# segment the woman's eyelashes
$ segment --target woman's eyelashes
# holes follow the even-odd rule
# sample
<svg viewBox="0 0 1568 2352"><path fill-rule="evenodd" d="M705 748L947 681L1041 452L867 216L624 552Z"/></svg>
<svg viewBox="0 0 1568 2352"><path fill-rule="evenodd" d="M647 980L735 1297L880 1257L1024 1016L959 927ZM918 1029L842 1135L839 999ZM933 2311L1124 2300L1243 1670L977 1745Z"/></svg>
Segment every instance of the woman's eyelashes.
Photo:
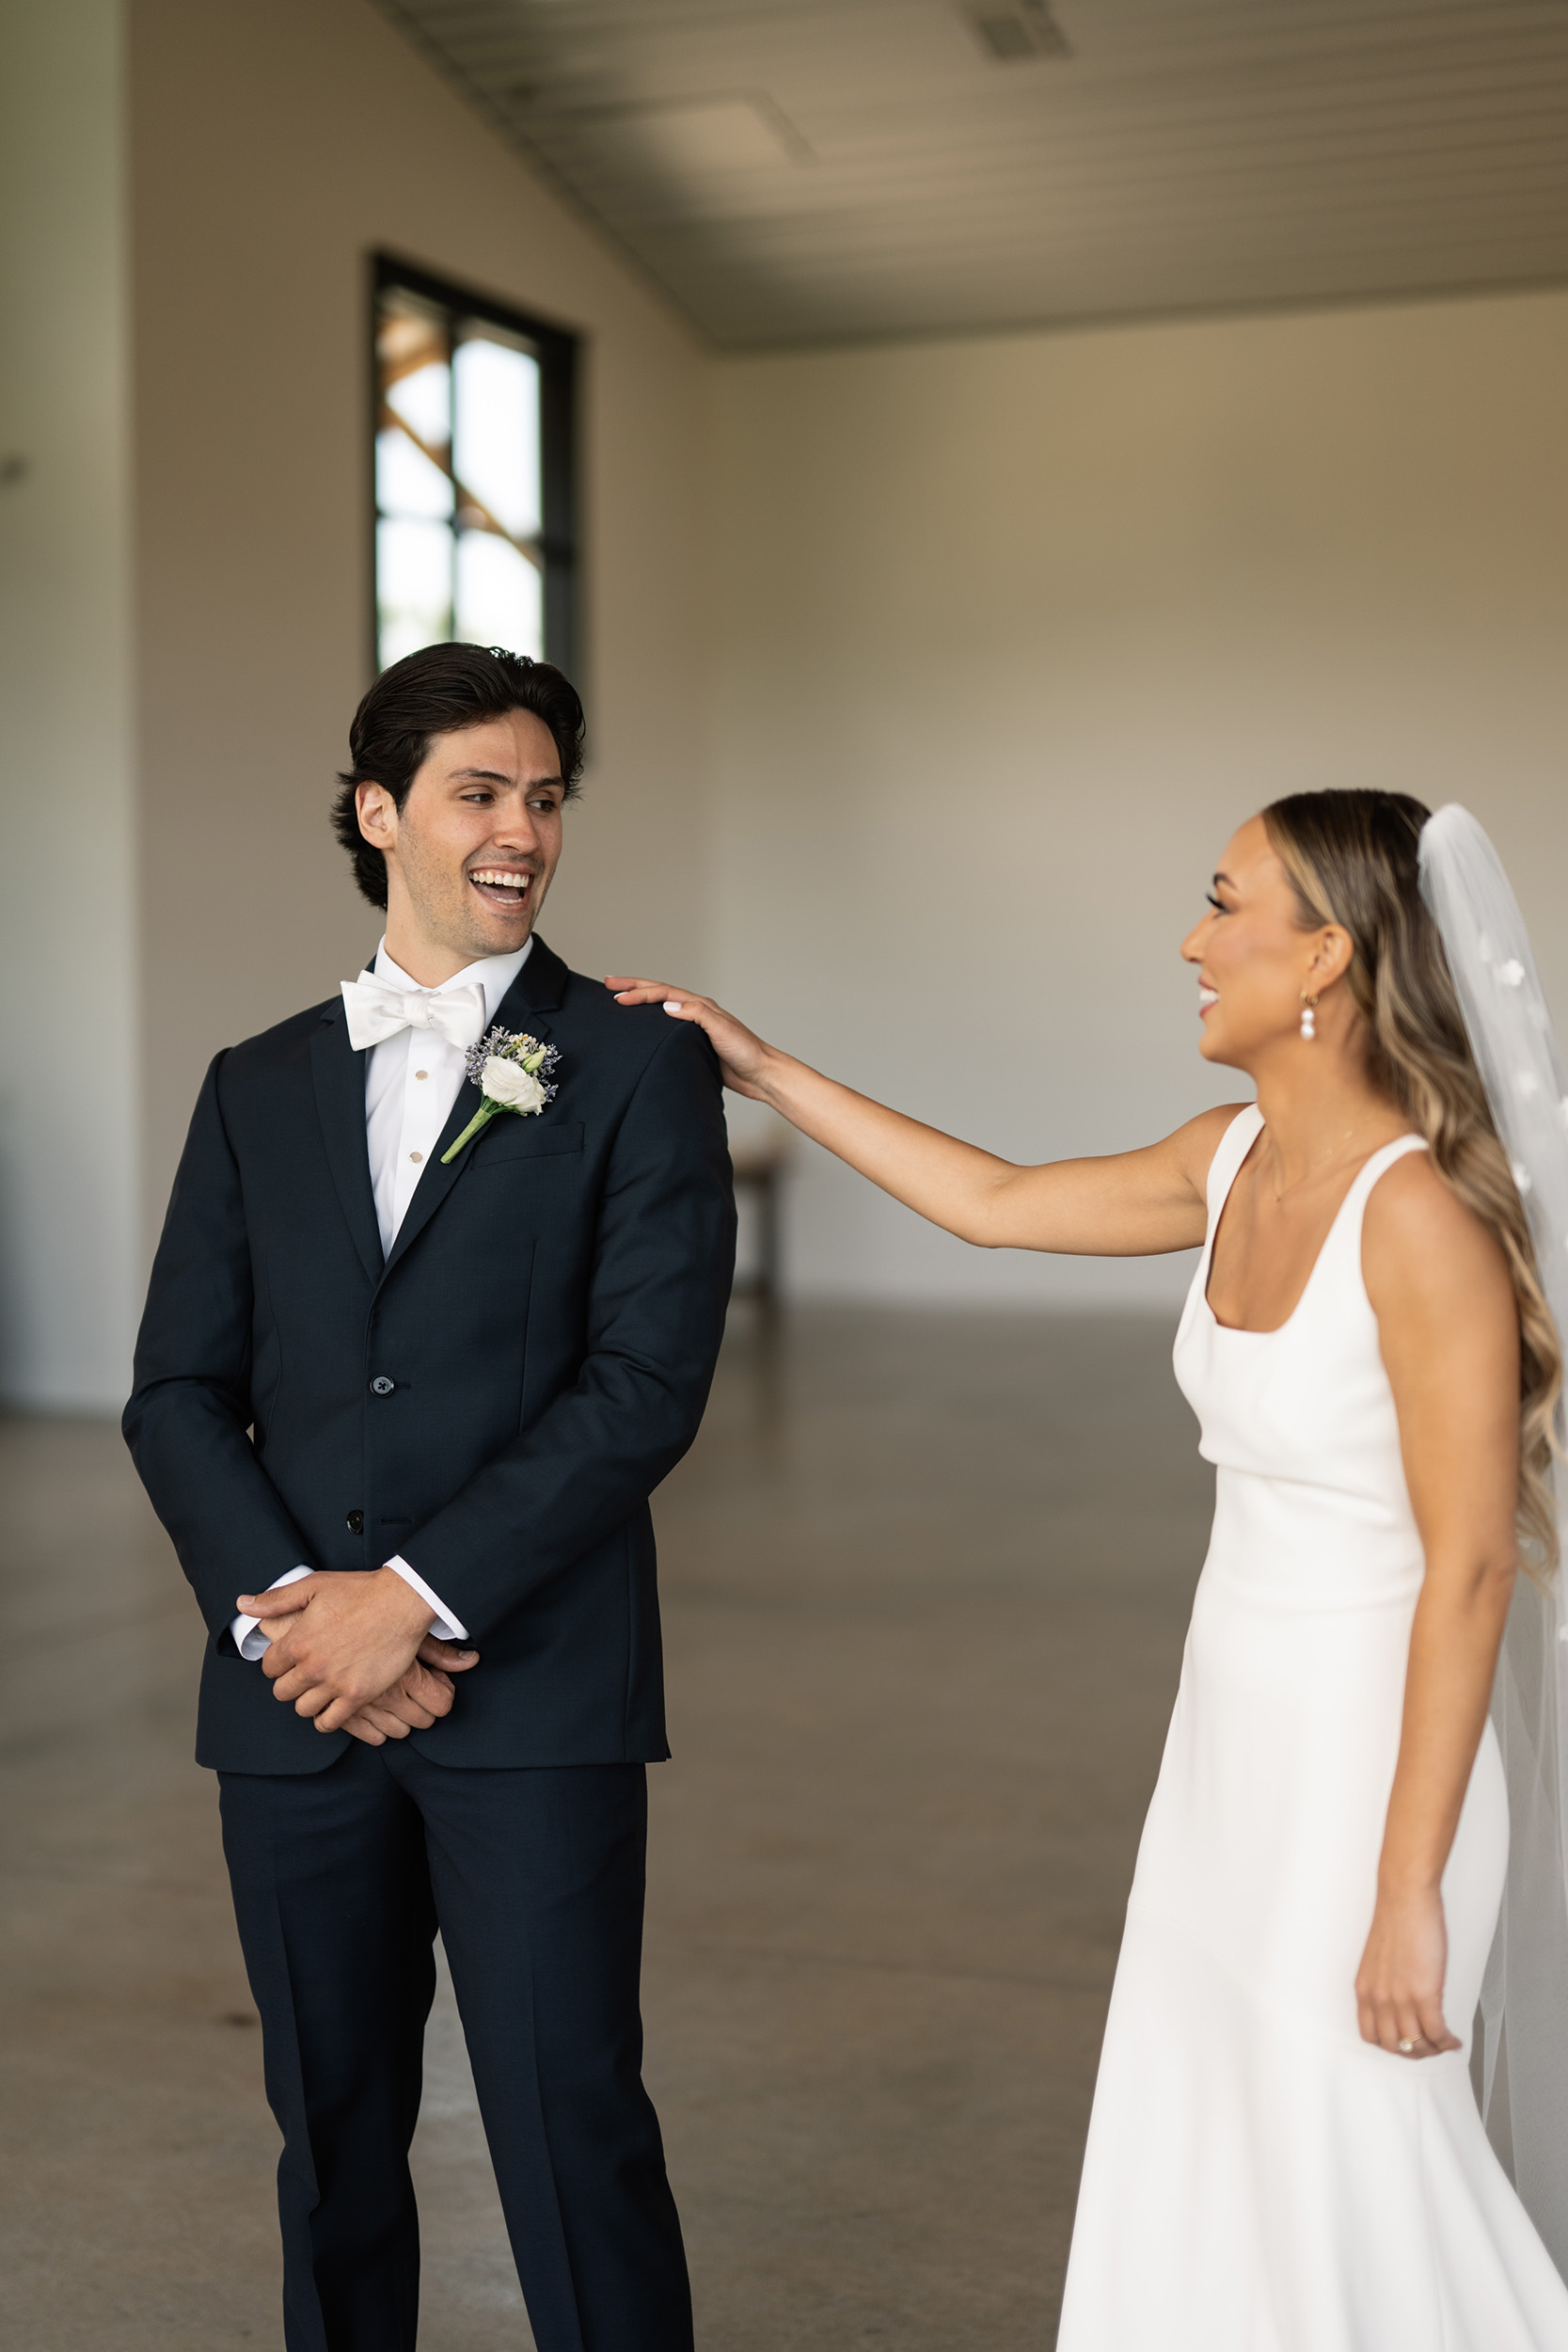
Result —
<svg viewBox="0 0 1568 2352"><path fill-rule="evenodd" d="M1205 894L1207 903L1217 913L1224 913L1227 911L1223 904L1213 893Z"/></svg>

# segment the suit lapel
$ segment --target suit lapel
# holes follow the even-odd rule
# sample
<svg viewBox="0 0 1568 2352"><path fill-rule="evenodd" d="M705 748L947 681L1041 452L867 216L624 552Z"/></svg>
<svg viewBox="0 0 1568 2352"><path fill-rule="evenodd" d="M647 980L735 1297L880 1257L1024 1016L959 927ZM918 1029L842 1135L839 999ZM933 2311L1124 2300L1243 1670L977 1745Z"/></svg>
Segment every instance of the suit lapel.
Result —
<svg viewBox="0 0 1568 2352"><path fill-rule="evenodd" d="M310 1043L314 1090L332 1178L356 1250L372 1283L382 1279L383 1256L368 1156L365 1089L365 1057L351 1048L341 1002L328 1008Z"/></svg>
<svg viewBox="0 0 1568 2352"><path fill-rule="evenodd" d="M391 1272L460 1181L479 1139L469 1144L454 1161L443 1166L441 1157L481 1107L479 1088L465 1080L440 1136L431 1164L422 1171L387 1261L386 1273ZM568 975L566 965L537 937L532 950L498 1008L492 1026L527 1030L544 1042L549 1041L548 1026L538 1017L559 1007ZM361 1105L361 1155L369 1162L363 1149L363 1110Z"/></svg>

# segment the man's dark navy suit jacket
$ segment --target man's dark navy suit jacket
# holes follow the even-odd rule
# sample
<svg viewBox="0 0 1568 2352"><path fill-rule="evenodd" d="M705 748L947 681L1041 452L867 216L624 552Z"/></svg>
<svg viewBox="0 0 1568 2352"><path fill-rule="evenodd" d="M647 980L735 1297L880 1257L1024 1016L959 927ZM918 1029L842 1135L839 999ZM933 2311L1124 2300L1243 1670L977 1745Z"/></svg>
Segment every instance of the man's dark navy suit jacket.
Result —
<svg viewBox="0 0 1568 2352"><path fill-rule="evenodd" d="M229 1629L241 1592L260 1592L293 1566L367 1570L401 1553L465 1624L482 1662L460 1677L452 1713L417 1739L431 1759L454 1766L508 1767L651 1760L667 1756L650 1493L691 1444L706 1400L732 1279L735 1218L718 1065L704 1035L653 1009L624 1009L537 941L496 1017L559 1048L558 1095L539 1116L498 1115L450 1168L438 1163L481 1100L467 1082L384 1263L368 1163L364 1056L351 1050L341 1000L317 1007L217 1057L198 1100L154 1264L124 1429L139 1471L209 1625L198 1714L198 1760L237 1773L321 1771L346 1747L277 1702L259 1665L241 1661Z"/></svg>

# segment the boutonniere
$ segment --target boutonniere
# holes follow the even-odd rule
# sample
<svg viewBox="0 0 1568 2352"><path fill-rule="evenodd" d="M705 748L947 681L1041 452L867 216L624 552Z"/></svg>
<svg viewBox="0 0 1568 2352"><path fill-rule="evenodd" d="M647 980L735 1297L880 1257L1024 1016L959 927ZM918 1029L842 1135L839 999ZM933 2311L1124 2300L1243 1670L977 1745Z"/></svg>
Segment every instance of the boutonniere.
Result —
<svg viewBox="0 0 1568 2352"><path fill-rule="evenodd" d="M451 1163L499 1111L527 1115L539 1115L557 1092L556 1086L545 1082L561 1058L555 1047L543 1044L528 1033L513 1033L498 1026L490 1030L465 1057L466 1074L483 1092L482 1107L441 1158L442 1166Z"/></svg>

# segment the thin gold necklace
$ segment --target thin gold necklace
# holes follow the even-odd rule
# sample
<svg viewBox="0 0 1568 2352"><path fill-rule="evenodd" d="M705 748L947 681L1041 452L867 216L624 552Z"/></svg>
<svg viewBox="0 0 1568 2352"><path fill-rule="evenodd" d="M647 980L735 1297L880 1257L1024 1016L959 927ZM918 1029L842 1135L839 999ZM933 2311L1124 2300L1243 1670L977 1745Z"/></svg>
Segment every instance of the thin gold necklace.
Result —
<svg viewBox="0 0 1568 2352"><path fill-rule="evenodd" d="M1345 1132L1327 1155L1293 1184L1281 1190L1271 1188L1275 1206L1282 1205L1286 1198L1304 1188L1319 1175L1330 1168L1343 1152L1346 1145L1368 1122L1368 1118L1364 1117Z"/></svg>

